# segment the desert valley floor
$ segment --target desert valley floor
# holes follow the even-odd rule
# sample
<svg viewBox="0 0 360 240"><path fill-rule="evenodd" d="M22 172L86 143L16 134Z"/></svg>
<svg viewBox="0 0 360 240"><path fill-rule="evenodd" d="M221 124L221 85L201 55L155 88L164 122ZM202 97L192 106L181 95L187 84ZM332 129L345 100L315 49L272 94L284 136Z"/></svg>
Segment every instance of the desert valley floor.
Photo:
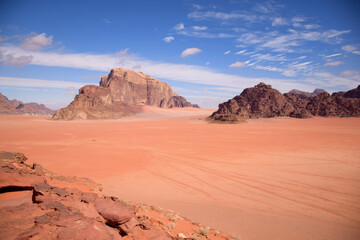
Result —
<svg viewBox="0 0 360 240"><path fill-rule="evenodd" d="M227 232L240 239L360 239L360 118L323 118L301 119L279 118L250 120L242 124L210 124L202 119L214 111L198 109L175 109L161 110L148 107L144 113L120 120L74 121L50 121L49 117L25 116L0 116L0 150L22 152L29 158L29 162L37 162L56 173L69 176L75 175L90 178L102 184L104 192L130 201L141 202L173 210L188 218Z"/></svg>

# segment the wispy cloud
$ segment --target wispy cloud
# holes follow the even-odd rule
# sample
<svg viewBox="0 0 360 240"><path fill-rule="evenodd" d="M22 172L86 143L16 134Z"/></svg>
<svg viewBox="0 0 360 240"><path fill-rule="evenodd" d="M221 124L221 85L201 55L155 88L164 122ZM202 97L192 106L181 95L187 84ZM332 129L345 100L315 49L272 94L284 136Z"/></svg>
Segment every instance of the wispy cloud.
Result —
<svg viewBox="0 0 360 240"><path fill-rule="evenodd" d="M25 49L28 50L38 50L42 48L43 47L51 45L53 37L53 36L46 37L46 33L37 34L35 33L31 33L29 36L24 39L20 46Z"/></svg>
<svg viewBox="0 0 360 240"><path fill-rule="evenodd" d="M281 91L285 92L295 88L307 91L311 91L316 87L323 87L315 82L316 78L312 78L312 81L307 81L304 83L295 81L291 79L263 78L256 78L246 77L230 74L226 74L218 72L206 67L194 65L176 64L152 61L127 54L119 56L112 54L73 54L50 52L29 51L13 46L0 46L0 50L6 54L11 54L15 57L32 55L33 59L30 64L36 65L47 66L65 67L72 68L102 71L106 73L112 68L121 67L133 70L136 65L138 71L144 72L156 78L193 83L229 87L243 88L255 85L260 82L265 82L272 85ZM347 87L355 87L358 82L349 79ZM336 79L332 82L327 81L327 85L331 84L335 86L343 84L343 82L338 83ZM23 81L21 85L26 85L26 81ZM63 83L56 86L65 86ZM71 85L70 87L79 87ZM78 85L84 85L80 83Z"/></svg>
<svg viewBox="0 0 360 240"><path fill-rule="evenodd" d="M20 56L16 57L12 54L3 54L0 50L0 61L2 61L4 65L5 65L24 66L28 64L32 61L33 58L32 55L26 56Z"/></svg>
<svg viewBox="0 0 360 240"><path fill-rule="evenodd" d="M105 18L104 21L105 23L110 24L111 24L111 21L110 20Z"/></svg>
<svg viewBox="0 0 360 240"><path fill-rule="evenodd" d="M208 29L207 26L192 26L192 29L196 31L203 31Z"/></svg>
<svg viewBox="0 0 360 240"><path fill-rule="evenodd" d="M351 45L346 45L342 47L343 50L354 54L360 55L360 51L359 51L357 46Z"/></svg>
<svg viewBox="0 0 360 240"><path fill-rule="evenodd" d="M198 48L189 48L185 50L181 53L181 57L184 58L190 55L194 55L199 53L203 51L202 50Z"/></svg>
<svg viewBox="0 0 360 240"><path fill-rule="evenodd" d="M247 50L242 50L235 53L237 55L245 53Z"/></svg>
<svg viewBox="0 0 360 240"><path fill-rule="evenodd" d="M342 64L344 64L344 62L340 61L335 61L333 62L329 62L324 64L324 66L338 66Z"/></svg>
<svg viewBox="0 0 360 240"><path fill-rule="evenodd" d="M163 38L163 41L167 43L168 43L172 42L175 38L173 36L170 36Z"/></svg>
<svg viewBox="0 0 360 240"><path fill-rule="evenodd" d="M337 54L333 54L325 56L325 58L330 58L342 55L342 53L335 53Z"/></svg>
<svg viewBox="0 0 360 240"><path fill-rule="evenodd" d="M0 75L0 86L4 86L25 87L32 87L49 88L70 89L78 89L85 85L87 85L91 83L86 83L72 82L64 81L44 80L40 79L24 78L2 77Z"/></svg>
<svg viewBox="0 0 360 240"><path fill-rule="evenodd" d="M176 25L172 28L176 31L179 31L184 29L185 27L183 23L180 23Z"/></svg>
<svg viewBox="0 0 360 240"><path fill-rule="evenodd" d="M231 68L239 68L247 66L246 65L246 63L244 62L239 62L239 61L234 63L228 66Z"/></svg>
<svg viewBox="0 0 360 240"><path fill-rule="evenodd" d="M272 26L277 26L288 25L288 23L284 18L278 17L279 18L275 18L272 22Z"/></svg>
<svg viewBox="0 0 360 240"><path fill-rule="evenodd" d="M225 20L242 19L248 21L255 21L257 18L257 16L252 14L246 13L240 13L236 12L228 13L224 12L208 11L204 12L194 11L196 12L189 13L188 16L190 18L202 20L213 20L211 19Z"/></svg>
<svg viewBox="0 0 360 240"><path fill-rule="evenodd" d="M211 33L202 31L198 31L188 30L184 29L186 30L183 30L176 32L178 34L191 37L206 38L211 38L209 39L218 38L231 38L235 37L234 35L225 33Z"/></svg>
<svg viewBox="0 0 360 240"><path fill-rule="evenodd" d="M232 51L230 50L226 51L224 54L226 55L230 53Z"/></svg>

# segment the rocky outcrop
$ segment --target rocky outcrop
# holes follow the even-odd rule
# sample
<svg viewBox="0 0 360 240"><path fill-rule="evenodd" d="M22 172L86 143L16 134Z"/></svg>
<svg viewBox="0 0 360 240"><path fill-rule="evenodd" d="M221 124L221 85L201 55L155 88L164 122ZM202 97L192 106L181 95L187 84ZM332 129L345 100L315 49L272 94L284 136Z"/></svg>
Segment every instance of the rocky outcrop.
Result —
<svg viewBox="0 0 360 240"><path fill-rule="evenodd" d="M308 93L297 90L293 90L285 94L281 94L280 92L268 85L261 83L254 87L245 89L241 94L226 102L219 104L219 109L208 118L217 121L235 123L242 119L251 118L287 117L302 118L306 118L314 116L336 116L347 117L360 116L360 109L359 88L342 93L335 93L332 95L321 89L317 89L312 93Z"/></svg>
<svg viewBox="0 0 360 240"><path fill-rule="evenodd" d="M295 89L292 90L287 93L289 95L295 95L306 99L314 97L319 94L327 91L325 91L325 90L317 88L318 89L315 89L312 93L299 90Z"/></svg>
<svg viewBox="0 0 360 240"><path fill-rule="evenodd" d="M136 113L142 109L138 106L146 105L164 108L183 107L198 107L197 105L193 105L184 98L176 94L166 82L160 81L144 73L120 68L111 70L110 74L103 76L100 82L100 86L93 86L87 85L80 89L78 94L70 105L65 108L58 110L52 118L56 120L61 119L67 120L82 119L99 119L118 118Z"/></svg>
<svg viewBox="0 0 360 240"><path fill-rule="evenodd" d="M109 197L102 194L100 185L86 178L65 177L54 174L37 164L29 165L25 163L27 158L21 153L0 152L0 239L75 239L79 240L92 239L176 239L178 235L189 239L197 239L204 235L204 231L199 231L205 229L206 236L210 239L232 239L229 235L195 224L171 211L142 204L126 202L115 197Z"/></svg>
<svg viewBox="0 0 360 240"><path fill-rule="evenodd" d="M33 103L24 103L16 99L12 100L10 100L5 96L0 93L0 115L20 115L24 114L41 115L49 115L54 114L55 111L45 107L45 105L32 102Z"/></svg>

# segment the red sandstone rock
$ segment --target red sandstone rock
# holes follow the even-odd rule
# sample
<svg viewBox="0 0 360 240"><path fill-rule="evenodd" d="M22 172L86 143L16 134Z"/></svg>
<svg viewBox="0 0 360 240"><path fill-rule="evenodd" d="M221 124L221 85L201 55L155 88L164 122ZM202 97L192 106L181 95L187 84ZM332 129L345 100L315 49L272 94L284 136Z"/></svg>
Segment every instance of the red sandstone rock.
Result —
<svg viewBox="0 0 360 240"><path fill-rule="evenodd" d="M96 209L103 218L112 226L116 227L127 222L133 217L135 212L133 208L123 203L115 201L111 199L107 198L98 198L95 202L95 207Z"/></svg>
<svg viewBox="0 0 360 240"><path fill-rule="evenodd" d="M95 184L86 179L76 178L69 178L56 175L38 165L32 166L25 164L26 156L17 153L0 152L0 195L15 191L32 190L32 199L28 202L10 206L0 207L0 239L72 239L76 240L118 239L154 239L165 240L175 239L179 232L172 231L174 223L167 218L169 211L163 210L154 210L147 206L148 211L152 211L149 217L134 204L126 204L113 197L105 197L91 192ZM182 221L192 227L191 231L195 237L200 227L180 217L177 221ZM87 187L87 193L73 187L80 186L84 187L84 182ZM40 181L32 181L31 176L39 177ZM10 176L16 184L5 179ZM225 233L221 239L230 238Z"/></svg>
<svg viewBox="0 0 360 240"><path fill-rule="evenodd" d="M133 114L139 111L141 105L155 106L164 108L181 107L199 107L188 102L185 98L178 96L166 82L160 81L144 73L120 68L111 70L110 74L103 76L100 82L100 86L88 85L81 88L73 101L65 108L58 110L53 117L54 120L94 119L104 119L119 118Z"/></svg>

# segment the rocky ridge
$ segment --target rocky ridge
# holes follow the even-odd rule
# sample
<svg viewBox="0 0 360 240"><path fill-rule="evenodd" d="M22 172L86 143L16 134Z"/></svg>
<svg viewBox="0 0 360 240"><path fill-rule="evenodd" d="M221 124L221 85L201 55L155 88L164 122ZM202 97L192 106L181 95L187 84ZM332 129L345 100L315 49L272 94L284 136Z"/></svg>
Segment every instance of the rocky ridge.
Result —
<svg viewBox="0 0 360 240"><path fill-rule="evenodd" d="M143 204L136 204L113 197L104 196L101 191L101 186L89 179L83 178L59 176L43 168L38 164L29 165L24 162L28 159L21 153L0 152L0 163L1 167L0 182L0 239L74 239L78 240L85 239L176 239L233 239L228 235L192 222L171 211Z"/></svg>
<svg viewBox="0 0 360 240"><path fill-rule="evenodd" d="M16 99L10 100L5 96L0 93L0 115L19 115L24 114L45 115L55 114L55 111L45 107L45 105L32 102L33 103L24 103Z"/></svg>
<svg viewBox="0 0 360 240"><path fill-rule="evenodd" d="M235 123L247 118L259 118L282 117L307 118L314 116L321 116L360 117L360 85L355 89L345 92L332 93L332 95L321 89L317 89L312 93L308 93L297 90L293 90L282 95L278 90L274 89L269 85L260 83L252 88L245 88L241 94L226 102L219 104L219 109L208 118L215 121Z"/></svg>
<svg viewBox="0 0 360 240"><path fill-rule="evenodd" d="M170 85L165 82L156 79L144 73L121 68L111 70L109 74L102 77L99 86L87 85L81 88L73 101L65 108L58 110L52 118L58 120L91 119L101 119L118 118L136 113L141 110L140 106L145 105L154 106L162 108L185 107L199 107L190 103L184 97L180 96L173 91Z"/></svg>

